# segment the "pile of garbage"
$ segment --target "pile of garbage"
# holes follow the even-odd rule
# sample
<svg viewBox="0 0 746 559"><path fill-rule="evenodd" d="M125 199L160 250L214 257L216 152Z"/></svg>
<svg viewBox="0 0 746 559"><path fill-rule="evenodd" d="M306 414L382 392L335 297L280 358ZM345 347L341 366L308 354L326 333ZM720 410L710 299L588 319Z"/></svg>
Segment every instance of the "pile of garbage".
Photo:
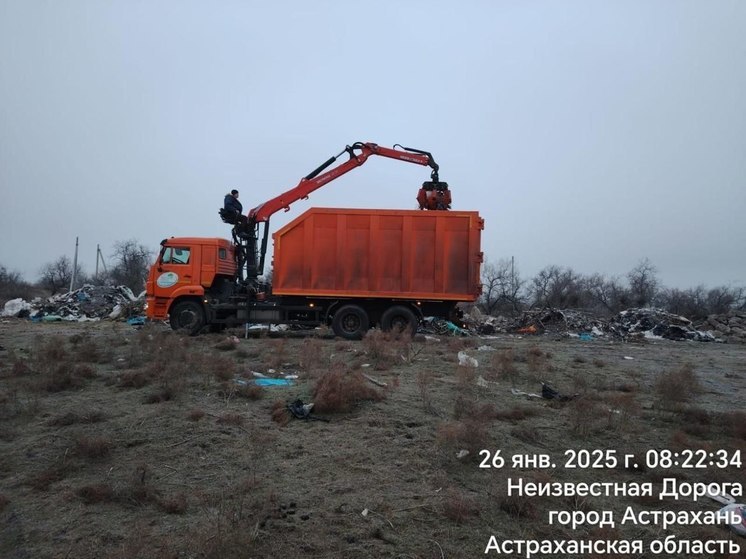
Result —
<svg viewBox="0 0 746 559"><path fill-rule="evenodd" d="M692 321L684 317L670 313L660 309L650 308L639 308L622 311L608 322L608 329L611 334L627 339L638 337L651 338L661 338L673 340L715 341L719 339L711 332L698 330L693 326Z"/></svg>
<svg viewBox="0 0 746 559"><path fill-rule="evenodd" d="M585 332L598 336L604 334L606 326L604 322L582 311L569 309L562 310L556 309L533 309L525 311L513 318L507 318L503 316L485 316L474 307L464 319L470 331L482 335L486 335L498 333L535 334L550 333L559 334L572 333L577 334Z"/></svg>
<svg viewBox="0 0 746 559"><path fill-rule="evenodd" d="M716 315L711 315L702 322L697 324L697 328L710 331L729 342L746 343L746 311L743 310L739 311L732 311L726 314Z"/></svg>
<svg viewBox="0 0 746 559"><path fill-rule="evenodd" d="M651 308L634 308L623 311L610 319L602 319L583 311L571 309L533 309L525 311L513 318L486 316L474 308L463 318L468 332L476 335L505 334L532 335L537 334L550 334L591 339L595 337L604 337L615 338L629 341L639 339L659 339L705 341L746 341L746 312L737 312L727 315L710 317L706 322L695 327L691 320L659 309Z"/></svg>
<svg viewBox="0 0 746 559"><path fill-rule="evenodd" d="M144 310L144 294L136 297L127 286L95 286L86 284L79 289L47 298L37 298L29 302L22 299L14 299L6 303L4 309L0 312L0 316L7 317L17 317L48 321L58 320L79 321L90 321L105 318L125 318L142 315Z"/></svg>

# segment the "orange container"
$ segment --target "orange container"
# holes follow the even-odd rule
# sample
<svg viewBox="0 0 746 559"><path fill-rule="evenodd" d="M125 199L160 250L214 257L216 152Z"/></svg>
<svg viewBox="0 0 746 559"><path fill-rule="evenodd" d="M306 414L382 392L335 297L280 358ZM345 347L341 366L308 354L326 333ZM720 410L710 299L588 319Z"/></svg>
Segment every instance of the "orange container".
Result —
<svg viewBox="0 0 746 559"><path fill-rule="evenodd" d="M473 301L481 294L480 277L481 252L480 239L483 221L475 211L441 211L311 208L274 234L273 293L278 295L379 298L426 300Z"/></svg>

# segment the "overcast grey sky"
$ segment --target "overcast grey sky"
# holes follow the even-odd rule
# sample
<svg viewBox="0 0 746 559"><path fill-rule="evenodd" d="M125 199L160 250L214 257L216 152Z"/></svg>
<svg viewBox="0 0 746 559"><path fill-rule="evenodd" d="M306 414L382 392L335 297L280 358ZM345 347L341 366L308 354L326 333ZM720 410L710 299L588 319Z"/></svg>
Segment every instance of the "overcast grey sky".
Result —
<svg viewBox="0 0 746 559"><path fill-rule="evenodd" d="M42 264L74 251L75 236L80 236L80 262L92 273L97 243L108 257L115 241L133 238L154 249L167 235L229 236L229 229L216 215L226 191L237 187L247 210L289 188L321 162L356 140L431 150L452 190L454 209L479 210L486 221L482 247L489 260L513 256L525 277L550 264L573 267L577 272L623 275L645 256L657 266L662 283L674 287L746 283L746 2L740 0L540 1L426 0L362 2L334 1L210 1L0 0L0 263L34 281ZM273 231L311 206L414 208L416 191L429 169L377 157L273 219Z"/></svg>

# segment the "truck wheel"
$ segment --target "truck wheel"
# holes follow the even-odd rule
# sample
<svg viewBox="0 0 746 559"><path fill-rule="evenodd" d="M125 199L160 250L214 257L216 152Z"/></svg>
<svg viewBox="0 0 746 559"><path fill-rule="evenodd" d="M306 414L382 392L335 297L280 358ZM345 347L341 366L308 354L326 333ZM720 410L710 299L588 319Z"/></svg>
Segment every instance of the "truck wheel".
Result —
<svg viewBox="0 0 746 559"><path fill-rule="evenodd" d="M337 336L350 340L361 339L369 329L369 319L365 310L357 305L345 305L335 312L332 322L332 329Z"/></svg>
<svg viewBox="0 0 746 559"><path fill-rule="evenodd" d="M382 330L386 331L403 332L408 331L413 336L416 332L419 325L419 320L412 310L405 306L397 305L388 308L383 314L381 318L381 326Z"/></svg>
<svg viewBox="0 0 746 559"><path fill-rule="evenodd" d="M176 303L169 313L170 325L174 331L182 330L186 331L191 335L196 335L205 325L205 318L203 309L201 305L195 301L187 300Z"/></svg>

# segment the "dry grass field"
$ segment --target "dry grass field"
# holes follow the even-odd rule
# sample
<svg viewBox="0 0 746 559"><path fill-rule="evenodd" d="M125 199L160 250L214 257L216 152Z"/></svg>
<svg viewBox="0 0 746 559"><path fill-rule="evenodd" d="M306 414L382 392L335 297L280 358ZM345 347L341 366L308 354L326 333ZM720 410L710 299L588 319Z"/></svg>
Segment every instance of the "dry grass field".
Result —
<svg viewBox="0 0 746 559"><path fill-rule="evenodd" d="M186 337L154 324L138 330L121 322L40 324L14 319L0 323L0 551L0 558L217 558L260 557L432 559L482 557L489 540L652 540L674 534L681 539L746 541L722 525L662 526L619 524L613 527L549 525L549 511L611 511L618 521L626 510L716 511L721 505L711 500L646 497L508 496L507 478L538 482L586 482L651 483L659 490L666 476L684 483L711 482L746 483L743 467L645 467L645 456L650 449L724 451L730 456L746 455L746 346L664 341L633 343L553 337L396 338L374 331L360 343L332 339L326 332L280 337L230 338L238 332ZM614 450L617 456L634 455L639 467L566 468L567 450ZM255 386L253 373L298 375L292 386ZM285 406L296 399L314 403L314 420L294 419ZM548 455L556 467L513 466L514 455ZM503 468L481 468L483 448L507 459ZM541 393L543 381L568 398L551 400L518 393ZM478 360L478 367L459 366L459 351Z"/></svg>

